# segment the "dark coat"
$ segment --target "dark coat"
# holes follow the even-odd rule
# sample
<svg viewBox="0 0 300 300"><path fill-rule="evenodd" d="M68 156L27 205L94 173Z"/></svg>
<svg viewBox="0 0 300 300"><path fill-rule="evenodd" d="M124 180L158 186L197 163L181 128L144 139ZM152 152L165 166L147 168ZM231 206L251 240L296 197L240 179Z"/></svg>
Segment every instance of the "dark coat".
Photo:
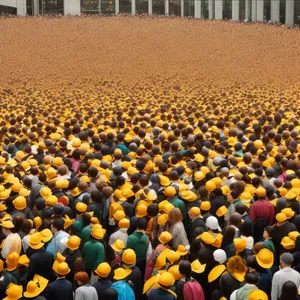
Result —
<svg viewBox="0 0 300 300"><path fill-rule="evenodd" d="M106 290L111 287L112 283L110 280L106 279L99 279L98 281L93 284L93 286L96 290L98 295L98 299L104 299L105 293Z"/></svg>
<svg viewBox="0 0 300 300"><path fill-rule="evenodd" d="M47 300L73 300L73 290L72 285L67 279L63 278L62 279L58 279L51 283L50 283L46 289L46 295L45 295Z"/></svg>

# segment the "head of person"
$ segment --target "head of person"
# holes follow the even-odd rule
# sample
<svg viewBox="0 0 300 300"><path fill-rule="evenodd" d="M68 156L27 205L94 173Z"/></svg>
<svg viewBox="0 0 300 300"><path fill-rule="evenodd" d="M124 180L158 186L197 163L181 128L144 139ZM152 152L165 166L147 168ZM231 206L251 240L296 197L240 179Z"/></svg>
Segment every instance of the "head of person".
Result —
<svg viewBox="0 0 300 300"><path fill-rule="evenodd" d="M140 218L139 220L138 218L137 226L137 230L141 231L145 231L147 227L148 223L147 219L145 218Z"/></svg>
<svg viewBox="0 0 300 300"><path fill-rule="evenodd" d="M109 300L118 300L118 294L116 290L112 288L108 288L104 293L104 299Z"/></svg>
<svg viewBox="0 0 300 300"><path fill-rule="evenodd" d="M179 272L183 275L185 276L186 280L187 281L188 281L191 275L191 263L187 260L182 260L179 265Z"/></svg>
<svg viewBox="0 0 300 300"><path fill-rule="evenodd" d="M290 253L286 253L288 252L284 253L280 256L280 264L282 268L290 267L292 265L294 258L293 260L293 255Z"/></svg>
<svg viewBox="0 0 300 300"><path fill-rule="evenodd" d="M57 218L59 219L55 219L52 223L51 226L51 230L53 233L54 235L57 231L58 232L64 229L64 220L61 218Z"/></svg>
<svg viewBox="0 0 300 300"><path fill-rule="evenodd" d="M234 238L235 234L235 229L232 227L228 227L224 229L223 235L222 246L223 246L233 243Z"/></svg>
<svg viewBox="0 0 300 300"><path fill-rule="evenodd" d="M273 238L275 232L275 228L272 226L269 226L265 227L263 234L263 238L266 240L268 240L272 239L272 236Z"/></svg>
<svg viewBox="0 0 300 300"><path fill-rule="evenodd" d="M298 289L294 282L290 281L286 281L283 285L282 287L280 300L284 300L287 299L292 300L296 300L300 299L298 293Z"/></svg>
<svg viewBox="0 0 300 300"><path fill-rule="evenodd" d="M254 272L250 272L245 275L245 280L246 284L248 284L257 285L259 281L259 277L258 273Z"/></svg>
<svg viewBox="0 0 300 300"><path fill-rule="evenodd" d="M237 213L234 213L230 216L229 221L230 225L237 227L239 227L241 223L241 215Z"/></svg>
<svg viewBox="0 0 300 300"><path fill-rule="evenodd" d="M181 212L179 208L172 208L168 213L169 223L170 221L171 225L173 225L179 222L182 222L182 216Z"/></svg>
<svg viewBox="0 0 300 300"><path fill-rule="evenodd" d="M74 278L79 286L85 285L89 280L89 277L87 273L85 272L77 272L74 276Z"/></svg>

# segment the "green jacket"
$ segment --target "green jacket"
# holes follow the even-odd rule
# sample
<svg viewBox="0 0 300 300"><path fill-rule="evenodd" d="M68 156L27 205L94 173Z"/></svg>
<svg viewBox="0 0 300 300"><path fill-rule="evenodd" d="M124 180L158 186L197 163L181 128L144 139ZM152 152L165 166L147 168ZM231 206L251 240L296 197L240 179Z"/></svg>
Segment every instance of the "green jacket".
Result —
<svg viewBox="0 0 300 300"><path fill-rule="evenodd" d="M148 236L145 234L141 232L135 232L129 236L127 242L126 246L127 250L129 248L134 250L136 254L136 261L139 262L146 259L149 242Z"/></svg>
<svg viewBox="0 0 300 300"><path fill-rule="evenodd" d="M176 197L173 197L175 198L169 199L169 202L173 205L174 205L175 208L179 208L181 212L183 218L185 218L186 214L186 208L184 202L180 199Z"/></svg>
<svg viewBox="0 0 300 300"><path fill-rule="evenodd" d="M92 232L92 228L88 225L89 226L84 227L81 233L81 237L80 235L81 240L80 249L82 249L85 243L89 241L91 230Z"/></svg>
<svg viewBox="0 0 300 300"><path fill-rule="evenodd" d="M95 270L101 262L102 263L105 259L105 250L103 244L98 241L94 240L89 240L84 246L82 251L82 255L84 263L86 269L91 270Z"/></svg>

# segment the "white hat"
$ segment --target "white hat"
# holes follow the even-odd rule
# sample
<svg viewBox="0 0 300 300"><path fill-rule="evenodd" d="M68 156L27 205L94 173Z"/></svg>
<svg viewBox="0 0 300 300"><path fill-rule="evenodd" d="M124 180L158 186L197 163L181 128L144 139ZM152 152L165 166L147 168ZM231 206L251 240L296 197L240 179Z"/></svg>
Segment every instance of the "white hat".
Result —
<svg viewBox="0 0 300 300"><path fill-rule="evenodd" d="M211 216L207 218L206 222L206 226L211 229L214 230L215 230L221 231L221 229L218 222L217 218L213 216Z"/></svg>
<svg viewBox="0 0 300 300"><path fill-rule="evenodd" d="M227 262L227 258L226 253L225 251L221 249L218 249L214 251L213 254L215 261L219 262L221 264L225 262L226 260Z"/></svg>

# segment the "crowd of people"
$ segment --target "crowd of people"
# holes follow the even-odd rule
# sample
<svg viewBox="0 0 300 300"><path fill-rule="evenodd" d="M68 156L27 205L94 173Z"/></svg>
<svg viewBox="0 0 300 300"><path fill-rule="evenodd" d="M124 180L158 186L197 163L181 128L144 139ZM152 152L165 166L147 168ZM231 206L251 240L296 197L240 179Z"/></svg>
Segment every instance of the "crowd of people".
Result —
<svg viewBox="0 0 300 300"><path fill-rule="evenodd" d="M251 25L246 36L255 44L262 60L254 62L256 56L241 43L235 44L229 42L245 36L245 25L200 21L188 25L189 20L178 20L187 26L184 30L172 19L166 27L167 18L160 21L134 18L112 18L114 26L105 19L100 26L96 18L83 18L95 27L83 25L81 18L19 18L0 20L0 35L8 42L0 45L0 56L6 62L0 69L0 245L0 299L73 300L266 300L299 300L300 278L300 195L299 84L293 85L299 75L295 70L300 45L288 37L297 37L298 32L257 24L255 37L251 32L255 25ZM206 43L207 39L216 36L220 23L223 31L223 48L217 42ZM202 52L188 29L190 25L202 34ZM86 37L94 37L101 26L113 36L112 40L99 36L87 42ZM144 42L136 43L136 53L131 51L133 34ZM151 29L153 35L144 40L139 33ZM117 79L116 70L130 81L130 85ZM154 41L165 30L169 31L159 45ZM61 37L54 29L58 21L65 35ZM173 41L180 37L190 42L180 46ZM119 34L122 22L131 29ZM238 78L248 75L249 85ZM53 63L53 57L59 58L59 65ZM256 42L262 38L269 44ZM207 60L200 60L205 52ZM231 35L234 27L237 35ZM175 64L172 54L178 58ZM241 55L242 62L235 59ZM17 30L22 25L26 30Z"/></svg>

